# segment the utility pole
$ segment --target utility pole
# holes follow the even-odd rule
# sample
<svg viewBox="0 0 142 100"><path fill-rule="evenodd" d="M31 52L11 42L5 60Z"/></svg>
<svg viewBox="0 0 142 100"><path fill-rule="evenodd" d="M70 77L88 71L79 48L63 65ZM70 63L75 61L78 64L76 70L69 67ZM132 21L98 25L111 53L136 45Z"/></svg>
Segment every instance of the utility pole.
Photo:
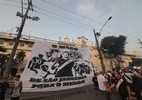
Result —
<svg viewBox="0 0 142 100"><path fill-rule="evenodd" d="M99 46L98 38L96 38L100 35L97 31L96 33L94 28L93 30L96 42L98 52L101 65L102 70L105 71L105 66L103 60L102 54L101 50Z"/></svg>
<svg viewBox="0 0 142 100"><path fill-rule="evenodd" d="M100 30L100 32L95 32L95 29L93 29L94 34L96 42L98 52L101 65L102 70L105 71L106 71L103 59L102 52L102 51L99 45L98 38L101 34L102 29L103 29L106 24L112 17L109 17L109 18L106 22L102 27Z"/></svg>
<svg viewBox="0 0 142 100"><path fill-rule="evenodd" d="M20 28L19 27L18 33L16 38L15 43L14 45L9 59L4 73L4 77L9 77L10 72L12 64L13 59L16 51L17 49L18 43L19 45L19 40L21 36L22 31L25 24L26 19L27 19L28 12L30 9L31 4L32 6L32 1L30 0L31 1L28 0L28 6L24 16L23 16Z"/></svg>

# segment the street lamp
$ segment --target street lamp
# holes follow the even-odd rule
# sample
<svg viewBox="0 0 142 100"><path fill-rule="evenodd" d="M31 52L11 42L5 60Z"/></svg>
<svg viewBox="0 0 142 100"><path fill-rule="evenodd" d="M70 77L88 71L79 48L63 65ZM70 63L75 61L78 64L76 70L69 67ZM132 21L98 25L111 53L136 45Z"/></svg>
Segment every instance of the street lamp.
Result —
<svg viewBox="0 0 142 100"><path fill-rule="evenodd" d="M40 20L40 18L36 16L32 17L27 15L26 18L27 19L33 19L31 20L36 21ZM23 13L17 12L16 16L18 16L22 18L22 19L26 16L22 14Z"/></svg>
<svg viewBox="0 0 142 100"><path fill-rule="evenodd" d="M28 1L28 6L26 11L24 15L19 12L18 11L16 15L21 17L22 19L21 25L19 29L18 27L18 33L16 38L15 43L13 47L12 51L7 64L6 69L4 73L4 77L8 77L10 72L11 66L15 53L17 49L18 43L19 45L19 40L21 36L22 31L25 24L26 19L30 16L28 16L28 10L29 12L31 5L32 7L32 0ZM34 19L31 19L36 21L40 19L36 17L30 17Z"/></svg>
<svg viewBox="0 0 142 100"><path fill-rule="evenodd" d="M93 29L94 34L96 42L98 52L101 65L102 70L105 71L105 66L103 60L102 51L99 45L98 39L97 36L98 38L101 34L101 32L103 28L106 24L112 17L109 17L109 18L106 22L102 27L100 30L100 32L95 32L95 29Z"/></svg>
<svg viewBox="0 0 142 100"><path fill-rule="evenodd" d="M108 21L113 17L111 15L106 22L102 27L100 30L99 34L100 33L101 36L101 32L104 27Z"/></svg>

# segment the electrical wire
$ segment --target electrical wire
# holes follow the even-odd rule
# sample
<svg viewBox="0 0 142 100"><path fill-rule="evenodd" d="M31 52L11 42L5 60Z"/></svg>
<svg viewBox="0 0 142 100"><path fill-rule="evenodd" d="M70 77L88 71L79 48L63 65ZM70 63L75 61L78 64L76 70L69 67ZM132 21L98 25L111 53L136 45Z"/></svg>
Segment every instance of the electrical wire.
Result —
<svg viewBox="0 0 142 100"><path fill-rule="evenodd" d="M78 25L73 24L69 22L62 20L58 18L56 18L52 16L39 12L35 10L34 11L40 14L45 15L49 17L53 18L57 20L59 20L66 23L79 27L87 30L91 31L91 29L88 29L84 27L82 27ZM12 5L10 4L0 3L0 5L5 5L15 7L22 8L19 6ZM80 24L82 24L81 22ZM75 21L74 20L74 22L75 22ZM77 21L76 20L76 22L77 22ZM78 23L79 23L79 22L78 21ZM84 23L84 25L85 25L85 24ZM88 24L88 26L89 26L89 25ZM91 27L91 26L90 25L90 27Z"/></svg>
<svg viewBox="0 0 142 100"><path fill-rule="evenodd" d="M36 8L49 13L53 14L58 16L69 20L80 24L83 25L87 26L91 28L95 28L94 27L80 22L78 21L73 20L69 18L62 16L58 14L56 14L52 12L46 10L36 6L33 6ZM110 33L110 32L103 30L105 32ZM94 29L98 29L98 30L100 29L96 28ZM45 15L44 13L43 15ZM73 24L72 23L72 25L73 25ZM91 31L92 31L92 30L91 29Z"/></svg>
<svg viewBox="0 0 142 100"><path fill-rule="evenodd" d="M18 27L19 26L16 26L7 31L6 32L7 34L10 30L11 31L14 29Z"/></svg>
<svg viewBox="0 0 142 100"><path fill-rule="evenodd" d="M42 10L42 11L45 11L83 25L93 28L92 26L73 20L66 17L59 15L36 6L34 6L35 8ZM58 18L55 18L55 17L45 14L35 10L34 11L43 15L56 19L56 20L60 20L61 21L87 30L86 30L93 31L90 29L85 28L78 25L76 25L66 21L62 20ZM20 6L11 5L11 4L4 4L4 3L0 3L0 5L7 5L7 6L18 7L18 8L22 8ZM14 1L14 0L11 0L17 3L21 3L22 2ZM106 30L105 32L106 32L110 34L110 32L107 32ZM7 0L7 1L10 1L10 0ZM111 33L111 34L114 34L114 33ZM133 39L133 36L132 36L132 39ZM44 1L44 0L41 0ZM25 4L25 3L24 3ZM62 8L62 7L61 7ZM104 30L103 30L104 31Z"/></svg>
<svg viewBox="0 0 142 100"><path fill-rule="evenodd" d="M69 18L62 16L58 14L56 14L52 12L46 10L38 7L37 6L33 6L36 8L41 10L55 15L61 17L72 21L83 25L87 26L91 28L95 28L94 27L80 22L78 21L73 20ZM9 1L19 3L20 3L20 2L13 0L6 0ZM96 28L94 29L98 29L98 30L100 29Z"/></svg>
<svg viewBox="0 0 142 100"><path fill-rule="evenodd" d="M60 6L54 4L50 2L44 0L40 0L46 3L54 6L66 11L79 16L83 18L87 19L91 21L93 21L99 24L104 25L104 23L99 22L92 19L79 14L72 11L64 8ZM127 33L123 31L113 27L106 25L105 26L113 29L123 33Z"/></svg>
<svg viewBox="0 0 142 100"><path fill-rule="evenodd" d="M83 25L87 26L91 28L95 28L94 27L80 22L75 20L73 20L71 19L60 15L46 10L38 7L37 6L33 6L36 8L41 10L55 15L69 20Z"/></svg>
<svg viewBox="0 0 142 100"><path fill-rule="evenodd" d="M103 23L101 23L92 19L89 18L81 15L70 10L66 9L62 7L49 2L44 0L40 0L42 1L53 6L57 7L61 9L69 12L84 18L95 22L100 24L103 25ZM41 8L36 6L34 6L34 7L39 9L53 14L58 16L63 17L69 20L71 20L75 22L77 22L81 24L82 24L84 23L81 23L79 22L65 17L54 13ZM116 28L106 25L104 26L106 26L116 30L123 33L126 33L126 32L120 30ZM9 1L18 3L22 3L21 2L13 0L6 0ZM92 27L93 28L95 27L92 26L84 24L85 26ZM108 31L102 30L106 32ZM99 29L97 28L95 28L95 29ZM26 3L25 2L25 4L26 4ZM127 33L127 34L128 34L129 33Z"/></svg>
<svg viewBox="0 0 142 100"><path fill-rule="evenodd" d="M81 15L69 10L62 7L49 2L44 0L41 0L44 2L59 8L74 14L84 18L95 22L103 25L103 23L101 23L92 19L89 18ZM116 30L120 32L128 34L128 33L125 32L113 27L106 25L104 26L106 26ZM132 37L131 38L133 40L135 40L133 37L134 36L128 35ZM104 30L103 29L103 31L104 31Z"/></svg>
<svg viewBox="0 0 142 100"><path fill-rule="evenodd" d="M0 5L5 5L18 8L22 8L20 6L12 5L12 4L0 3Z"/></svg>
<svg viewBox="0 0 142 100"><path fill-rule="evenodd" d="M69 22L63 20L49 15L39 12L35 10L34 11L38 13L49 17L63 22L76 26L87 30L91 31L91 30L84 27L82 27L78 25L73 24Z"/></svg>
<svg viewBox="0 0 142 100"><path fill-rule="evenodd" d="M16 0L18 1L14 0L4 0L6 1L18 3L22 4L21 3L20 1ZM22 2L24 5L28 5L28 3L23 3L23 0Z"/></svg>
<svg viewBox="0 0 142 100"><path fill-rule="evenodd" d="M80 17L90 20L90 21L93 21L99 24L103 25L104 23L101 23L101 22L96 21L92 19L79 14L67 9L63 8L64 7L59 6L52 3L44 0L40 0L48 4L52 5L52 6L54 6L71 13L80 16ZM118 29L107 25L105 25L105 27L108 27L123 33L127 33L123 31ZM36 6L33 7L37 7L39 9L53 14L53 12L50 12L50 11L45 10ZM7 0L7 1L16 2L16 3L22 3L18 1L15 1L15 0ZM90 26L96 29L99 29L92 26ZM90 27L89 25L85 25ZM61 15L58 15L59 16L61 17ZM26 3L23 3L27 5ZM54 13L55 14L55 13ZM56 15L57 15L57 14ZM63 17L63 16L62 16ZM67 19L67 18L66 19ZM70 19L71 20L71 19ZM77 21L76 21L77 22ZM103 30L104 31L104 30ZM128 33L127 34L128 34Z"/></svg>
<svg viewBox="0 0 142 100"><path fill-rule="evenodd" d="M50 18L56 19L56 20L59 20L66 23L70 24L87 30L92 31L91 29L89 29L71 23L66 21L65 21L58 18L56 18L52 16L37 11L38 11L34 10L36 12L41 14L50 17ZM130 35L131 36L131 40L135 41L135 39L133 38L133 36ZM114 34L114 33L110 33L110 32L108 32L109 34ZM107 32L107 31L106 31ZM115 35L116 35L116 34ZM106 35L107 36L107 35Z"/></svg>

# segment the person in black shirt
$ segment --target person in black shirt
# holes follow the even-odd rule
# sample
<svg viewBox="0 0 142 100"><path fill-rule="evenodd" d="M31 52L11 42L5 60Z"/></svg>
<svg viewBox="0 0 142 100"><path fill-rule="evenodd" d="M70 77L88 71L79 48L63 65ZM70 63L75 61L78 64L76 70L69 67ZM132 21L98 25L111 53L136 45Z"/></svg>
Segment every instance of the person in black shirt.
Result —
<svg viewBox="0 0 142 100"><path fill-rule="evenodd" d="M114 75L116 78L113 83L108 89L108 91L111 91L112 87L113 89L115 86L118 91L121 97L121 100L128 100L132 100L131 92L130 88L128 84L121 76L119 72L114 72ZM127 99L127 98L128 98L129 99Z"/></svg>
<svg viewBox="0 0 142 100"><path fill-rule="evenodd" d="M7 81L7 78L4 78L6 79L2 79L4 80L0 82L0 100L5 100L5 93L7 88L9 88L9 85Z"/></svg>
<svg viewBox="0 0 142 100"><path fill-rule="evenodd" d="M92 79L92 81L93 81L96 92L96 96L97 94L99 97L100 93L100 92L97 79L97 73L94 73L94 75Z"/></svg>

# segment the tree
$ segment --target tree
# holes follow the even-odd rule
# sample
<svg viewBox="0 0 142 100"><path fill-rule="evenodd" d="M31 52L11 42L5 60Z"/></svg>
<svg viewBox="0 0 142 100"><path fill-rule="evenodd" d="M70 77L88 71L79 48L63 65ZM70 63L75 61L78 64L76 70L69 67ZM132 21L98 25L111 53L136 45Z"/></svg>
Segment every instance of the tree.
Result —
<svg viewBox="0 0 142 100"><path fill-rule="evenodd" d="M0 47L0 52L6 52L7 50L5 47L1 46Z"/></svg>
<svg viewBox="0 0 142 100"><path fill-rule="evenodd" d="M19 51L18 53L17 51L16 58L19 62L20 63L24 62L23 61L26 56L26 52L23 51Z"/></svg>
<svg viewBox="0 0 142 100"><path fill-rule="evenodd" d="M101 48L104 53L108 53L110 55L115 57L118 62L120 61L118 60L121 60L119 56L119 55L123 55L125 52L125 45L127 42L126 41L126 37L122 35L119 35L119 37L112 36L104 37L101 41Z"/></svg>
<svg viewBox="0 0 142 100"><path fill-rule="evenodd" d="M5 54L5 53L7 50L5 47L1 46L0 47L0 52L4 52L4 53L0 53L0 75L2 79L4 71L5 70L5 66L4 66L8 60L10 55L11 54Z"/></svg>

